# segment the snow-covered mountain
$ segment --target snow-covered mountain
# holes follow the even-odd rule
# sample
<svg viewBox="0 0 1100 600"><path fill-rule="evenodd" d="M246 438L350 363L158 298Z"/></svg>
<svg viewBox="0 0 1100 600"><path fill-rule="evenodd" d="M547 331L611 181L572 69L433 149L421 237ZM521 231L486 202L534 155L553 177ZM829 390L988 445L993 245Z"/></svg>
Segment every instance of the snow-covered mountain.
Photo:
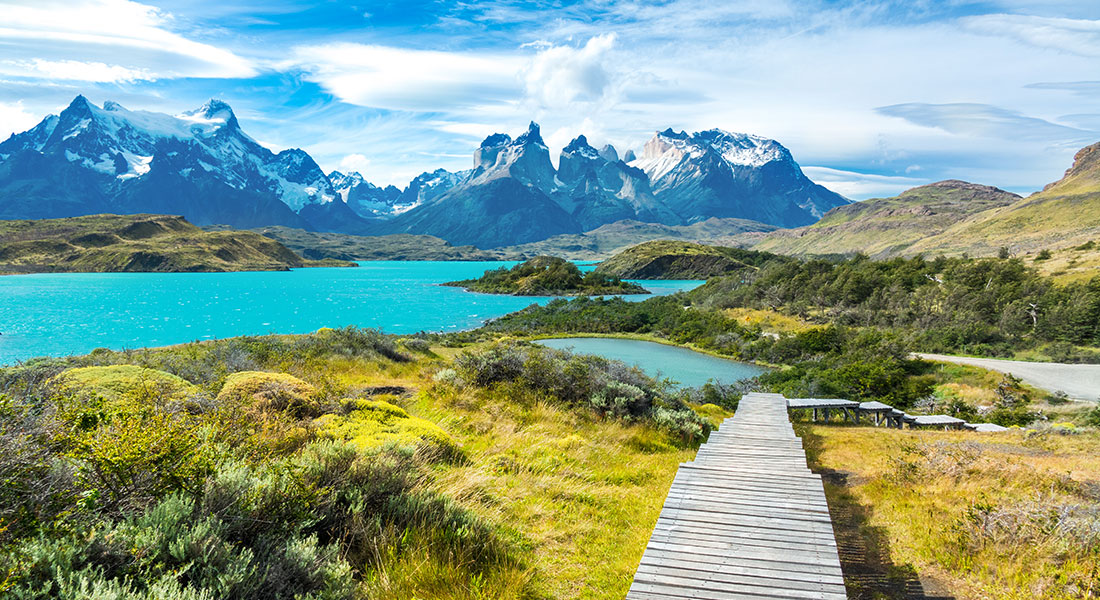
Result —
<svg viewBox="0 0 1100 600"><path fill-rule="evenodd" d="M813 223L830 209L848 203L847 199L811 181L805 176L787 148L773 140L756 136L713 129L692 134L667 129L658 133L645 144L642 156L628 163L644 171L649 177L655 196L686 223L693 223L713 217L732 217L748 219L782 227L792 227Z"/></svg>
<svg viewBox="0 0 1100 600"><path fill-rule="evenodd" d="M131 111L112 101L98 107L78 95L60 115L46 117L37 127L0 143L0 218L46 218L105 212L126 213L149 212L180 214L197 224L223 223L243 227L278 224L321 230L340 228L359 219L340 199L328 177L307 153L297 148L273 153L243 132L230 106L214 99L198 109L174 116L144 111Z"/></svg>
<svg viewBox="0 0 1100 600"><path fill-rule="evenodd" d="M659 131L645 146L641 158L607 145L597 149L581 134L562 150L556 170L537 123L516 138L504 133L489 135L474 152L472 169L455 173L441 169L421 174L404 188L375 186L358 173L326 172L301 148L272 152L243 132L230 106L217 100L176 116L127 109L111 101L98 108L79 95L65 110L0 143L0 218L52 218L104 212L178 214L197 224L227 224L239 227L282 225L318 231L433 234L455 244L472 244L485 248L537 241L562 233L578 233L625 219L669 225L689 224L713 217L734 217L787 227L811 223L830 208L848 201L807 179L787 149L773 140L714 129L693 134Z"/></svg>

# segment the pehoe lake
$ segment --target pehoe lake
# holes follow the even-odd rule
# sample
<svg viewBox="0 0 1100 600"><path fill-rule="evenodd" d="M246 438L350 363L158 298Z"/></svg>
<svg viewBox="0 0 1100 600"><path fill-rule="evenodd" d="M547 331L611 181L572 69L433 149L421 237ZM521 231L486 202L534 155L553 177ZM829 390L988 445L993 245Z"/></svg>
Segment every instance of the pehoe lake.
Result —
<svg viewBox="0 0 1100 600"><path fill-rule="evenodd" d="M516 264L512 262L363 261L358 268L315 268L276 272L196 273L95 273L0 276L0 366L36 357L81 354L102 346L117 350L185 343L190 341L273 333L307 333L322 327L361 326L398 334L426 331L455 331L479 326L482 322L551 298L486 295L438 285L443 282L478 277L487 269ZM667 294L696 287L699 281L639 281L654 294ZM650 296L639 295L627 298L640 300Z"/></svg>

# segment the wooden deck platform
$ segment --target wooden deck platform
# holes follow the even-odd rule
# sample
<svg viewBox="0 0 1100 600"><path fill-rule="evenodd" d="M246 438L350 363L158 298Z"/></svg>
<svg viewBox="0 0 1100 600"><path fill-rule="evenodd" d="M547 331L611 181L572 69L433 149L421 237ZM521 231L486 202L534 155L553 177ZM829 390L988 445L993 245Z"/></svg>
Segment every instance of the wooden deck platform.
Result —
<svg viewBox="0 0 1100 600"><path fill-rule="evenodd" d="M787 414L787 401L781 394L745 394L734 416L726 420L700 448L695 460L681 465L627 595L628 600L742 600L801 599L845 600L846 594L832 526L821 479L808 469L801 440L795 435Z"/></svg>

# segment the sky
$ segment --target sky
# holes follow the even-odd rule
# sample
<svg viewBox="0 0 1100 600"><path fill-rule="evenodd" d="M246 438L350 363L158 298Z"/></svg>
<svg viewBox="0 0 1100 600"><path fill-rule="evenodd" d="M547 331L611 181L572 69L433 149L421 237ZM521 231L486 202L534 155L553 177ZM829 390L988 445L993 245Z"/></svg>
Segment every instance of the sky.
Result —
<svg viewBox="0 0 1100 600"><path fill-rule="evenodd" d="M444 2L425 0L306 2L295 0L178 0L135 2L118 0L0 1L0 138L28 129L81 94L98 104L110 99L130 108L178 114L215 97L232 105L245 132L273 150L295 147L308 151L326 170L356 170L376 184L402 187L423 170L471 168L473 150L491 132L521 133L532 120L540 123L553 157L576 135L639 153L655 131L721 129L771 137L788 147L811 179L853 199L892 195L913 186L954 177L1027 194L1060 177L1079 148L1100 140L1100 1L957 0L669 0L653 2L598 0Z"/></svg>

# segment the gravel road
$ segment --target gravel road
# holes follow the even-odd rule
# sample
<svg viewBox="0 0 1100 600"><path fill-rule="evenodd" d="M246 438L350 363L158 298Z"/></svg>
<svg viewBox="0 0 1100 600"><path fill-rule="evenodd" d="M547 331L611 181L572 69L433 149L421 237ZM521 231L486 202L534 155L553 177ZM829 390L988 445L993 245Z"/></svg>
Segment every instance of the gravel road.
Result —
<svg viewBox="0 0 1100 600"><path fill-rule="evenodd" d="M1050 391L1062 391L1072 398L1080 400L1097 401L1100 396L1100 365L1092 365L1033 362L953 356L933 354L915 353L915 355L928 360L975 366L1004 373L1010 373L1033 386Z"/></svg>

